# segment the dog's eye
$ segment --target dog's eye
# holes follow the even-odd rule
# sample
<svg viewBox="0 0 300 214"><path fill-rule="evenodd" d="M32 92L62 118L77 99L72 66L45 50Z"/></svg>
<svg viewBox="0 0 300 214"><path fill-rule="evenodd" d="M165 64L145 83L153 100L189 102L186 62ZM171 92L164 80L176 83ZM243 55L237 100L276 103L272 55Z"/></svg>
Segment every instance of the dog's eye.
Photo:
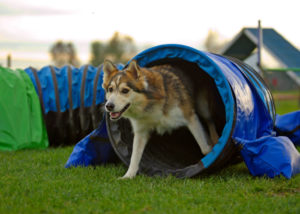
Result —
<svg viewBox="0 0 300 214"><path fill-rule="evenodd" d="M129 92L129 91L130 90L125 88L121 90L121 93L126 94Z"/></svg>
<svg viewBox="0 0 300 214"><path fill-rule="evenodd" d="M113 92L113 87L109 87L108 90L108 92Z"/></svg>

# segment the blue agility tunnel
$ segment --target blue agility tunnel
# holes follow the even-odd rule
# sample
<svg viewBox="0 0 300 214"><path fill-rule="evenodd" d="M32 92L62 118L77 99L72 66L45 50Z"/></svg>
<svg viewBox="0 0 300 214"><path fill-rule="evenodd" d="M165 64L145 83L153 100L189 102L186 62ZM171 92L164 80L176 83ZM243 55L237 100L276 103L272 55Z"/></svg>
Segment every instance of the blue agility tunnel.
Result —
<svg viewBox="0 0 300 214"><path fill-rule="evenodd" d="M211 172L223 167L241 155L252 175L257 176L267 175L272 178L281 174L288 178L300 172L300 155L293 144L299 144L300 111L293 114L276 117L273 99L270 92L261 78L252 68L236 59L200 51L186 46L178 45L162 45L145 50L133 58L141 67L150 67L156 65L169 64L182 68L193 85L200 88L203 81L208 82L210 86L206 89L213 93L211 98L217 107L213 119L220 137L210 153L204 157L194 139L187 129L181 128L163 136L154 133L147 145L140 164L140 172L150 175L166 175L171 174L181 178L195 176L203 172ZM101 155L91 142L93 138L98 137L104 138L108 135L112 146L118 156L125 164L129 165L132 147L133 136L130 123L125 119L114 122L106 117L106 127L103 122L96 130L76 145L65 167L93 164ZM284 136L293 136L290 139ZM294 125L285 125L290 123Z"/></svg>
<svg viewBox="0 0 300 214"><path fill-rule="evenodd" d="M213 119L220 137L218 142L210 153L205 156L201 154L197 144L187 129L179 129L170 134L162 136L154 134L148 143L141 162L141 171L150 175L161 175L172 174L178 177L191 177L205 171L213 171L223 166L236 158L240 151L252 175L262 175L266 174L273 177L282 173L285 177L290 177L294 174L300 172L300 156L293 144L287 137L276 137L274 130L276 117L273 100L270 92L261 78L253 69L238 60L196 50L189 47L178 45L162 45L144 51L133 58L142 67L150 67L154 65L169 64L181 67L196 87L201 87L201 81L208 81L212 86L206 89L215 91L216 96L211 97L218 106L216 114L219 116ZM128 121L124 120L117 122L113 122L107 119L107 127L112 145L122 161L128 165L130 160L133 136ZM273 156L274 151L277 155Z"/></svg>
<svg viewBox="0 0 300 214"><path fill-rule="evenodd" d="M39 70L31 67L25 69L25 71L29 76L34 86L39 97L44 119L46 125L49 141L51 146L66 145L73 145L87 135L93 130L97 128L103 118L103 112L102 107L105 97L105 93L102 87L102 66L94 67L90 65L85 65L77 69L76 67L66 66L59 68L52 66L46 66ZM119 65L121 69L123 65Z"/></svg>

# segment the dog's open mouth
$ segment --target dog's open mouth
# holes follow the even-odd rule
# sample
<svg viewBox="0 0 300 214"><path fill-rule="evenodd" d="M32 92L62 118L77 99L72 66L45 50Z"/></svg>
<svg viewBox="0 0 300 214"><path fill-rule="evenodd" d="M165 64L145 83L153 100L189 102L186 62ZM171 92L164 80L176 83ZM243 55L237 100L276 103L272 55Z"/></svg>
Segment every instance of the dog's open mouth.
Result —
<svg viewBox="0 0 300 214"><path fill-rule="evenodd" d="M129 102L120 112L110 112L110 118L113 120L118 120L127 109L129 108L130 104Z"/></svg>

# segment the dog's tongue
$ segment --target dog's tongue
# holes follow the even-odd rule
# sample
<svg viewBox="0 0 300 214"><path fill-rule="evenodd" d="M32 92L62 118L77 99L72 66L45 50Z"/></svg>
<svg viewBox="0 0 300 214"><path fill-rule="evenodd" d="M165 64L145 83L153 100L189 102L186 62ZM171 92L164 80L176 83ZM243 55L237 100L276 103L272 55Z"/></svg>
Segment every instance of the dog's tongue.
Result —
<svg viewBox="0 0 300 214"><path fill-rule="evenodd" d="M118 118L119 117L121 113L119 112L110 112L111 119L112 118Z"/></svg>

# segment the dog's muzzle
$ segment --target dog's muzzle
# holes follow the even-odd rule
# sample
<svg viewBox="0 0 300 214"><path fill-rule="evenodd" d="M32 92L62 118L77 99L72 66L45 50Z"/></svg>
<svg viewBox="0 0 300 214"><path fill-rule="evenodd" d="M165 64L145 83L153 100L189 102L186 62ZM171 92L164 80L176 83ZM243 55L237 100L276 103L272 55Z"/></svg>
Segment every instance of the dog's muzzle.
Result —
<svg viewBox="0 0 300 214"><path fill-rule="evenodd" d="M120 112L113 112L111 111L109 112L110 116L111 121L112 120L116 120L120 119L123 113L129 108L130 104L129 102ZM108 109L107 106L106 108Z"/></svg>
<svg viewBox="0 0 300 214"><path fill-rule="evenodd" d="M113 103L109 102L105 105L107 111L109 111L110 112L111 110L112 112L115 106Z"/></svg>

